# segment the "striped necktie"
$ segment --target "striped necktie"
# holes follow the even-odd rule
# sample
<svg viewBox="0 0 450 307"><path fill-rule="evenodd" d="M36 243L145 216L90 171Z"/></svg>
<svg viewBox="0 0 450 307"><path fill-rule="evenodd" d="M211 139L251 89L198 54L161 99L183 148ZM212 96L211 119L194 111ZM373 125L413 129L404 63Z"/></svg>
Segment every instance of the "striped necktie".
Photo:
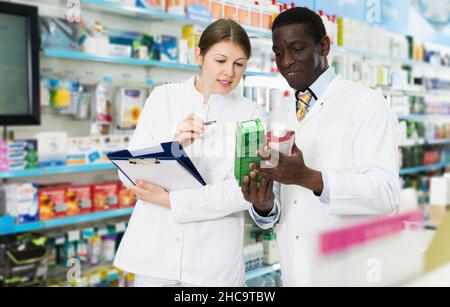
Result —
<svg viewBox="0 0 450 307"><path fill-rule="evenodd" d="M303 120L306 115L308 111L308 107L311 101L313 96L309 90L307 90L303 92L299 90L296 94L297 102L296 100L297 119L300 123Z"/></svg>

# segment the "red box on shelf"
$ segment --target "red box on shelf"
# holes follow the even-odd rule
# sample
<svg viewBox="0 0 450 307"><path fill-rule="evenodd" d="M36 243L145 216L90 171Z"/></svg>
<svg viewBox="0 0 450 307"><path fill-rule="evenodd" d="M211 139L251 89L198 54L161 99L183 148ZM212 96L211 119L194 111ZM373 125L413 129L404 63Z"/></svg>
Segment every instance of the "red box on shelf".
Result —
<svg viewBox="0 0 450 307"><path fill-rule="evenodd" d="M103 211L107 210L116 209L119 207L118 192L118 183L114 182L115 183L106 183L96 184L92 185L92 193L93 207L93 211Z"/></svg>
<svg viewBox="0 0 450 307"><path fill-rule="evenodd" d="M436 150L431 150L433 151L426 151L424 155L424 165L429 165L436 164L440 162L440 152Z"/></svg>
<svg viewBox="0 0 450 307"><path fill-rule="evenodd" d="M38 193L39 205L39 217L41 221L44 221L53 219L67 216L66 190L66 187L56 187L52 188L44 188L40 189Z"/></svg>
<svg viewBox="0 0 450 307"><path fill-rule="evenodd" d="M67 215L71 216L76 215L89 213L93 211L92 196L92 187L89 185L81 185L77 186L71 186L67 188L66 195L67 209L68 211Z"/></svg>
<svg viewBox="0 0 450 307"><path fill-rule="evenodd" d="M126 208L135 206L137 200L135 194L129 189L124 185L121 183L119 183L119 207L122 208Z"/></svg>

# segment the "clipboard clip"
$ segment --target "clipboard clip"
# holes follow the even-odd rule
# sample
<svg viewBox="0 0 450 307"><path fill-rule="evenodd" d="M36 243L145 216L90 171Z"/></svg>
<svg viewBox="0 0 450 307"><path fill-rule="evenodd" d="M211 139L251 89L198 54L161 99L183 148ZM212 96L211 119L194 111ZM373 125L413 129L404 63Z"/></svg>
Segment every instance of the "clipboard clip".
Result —
<svg viewBox="0 0 450 307"><path fill-rule="evenodd" d="M136 159L130 159L128 160L130 164L135 165L157 165L161 163L159 160L160 159L144 158Z"/></svg>

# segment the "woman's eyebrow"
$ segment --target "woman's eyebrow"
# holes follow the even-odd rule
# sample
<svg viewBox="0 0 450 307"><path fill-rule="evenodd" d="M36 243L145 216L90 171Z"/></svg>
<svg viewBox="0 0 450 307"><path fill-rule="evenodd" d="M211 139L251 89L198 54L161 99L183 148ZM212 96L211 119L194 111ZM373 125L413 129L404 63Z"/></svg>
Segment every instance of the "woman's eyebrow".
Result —
<svg viewBox="0 0 450 307"><path fill-rule="evenodd" d="M218 54L215 55L218 56L222 56L226 58L230 58L229 57L223 54L218 53ZM247 58L243 57L241 58L239 58L234 61L244 60L247 60Z"/></svg>

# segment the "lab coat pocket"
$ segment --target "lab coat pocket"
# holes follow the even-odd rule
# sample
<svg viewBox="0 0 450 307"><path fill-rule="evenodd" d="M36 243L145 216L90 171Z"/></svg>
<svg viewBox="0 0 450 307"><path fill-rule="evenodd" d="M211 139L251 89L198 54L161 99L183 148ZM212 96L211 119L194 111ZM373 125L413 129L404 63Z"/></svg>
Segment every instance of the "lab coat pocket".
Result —
<svg viewBox="0 0 450 307"><path fill-rule="evenodd" d="M318 167L322 170L344 170L352 168L353 160L353 148L352 131L350 127L346 126L328 126L319 128L317 132L315 157Z"/></svg>

